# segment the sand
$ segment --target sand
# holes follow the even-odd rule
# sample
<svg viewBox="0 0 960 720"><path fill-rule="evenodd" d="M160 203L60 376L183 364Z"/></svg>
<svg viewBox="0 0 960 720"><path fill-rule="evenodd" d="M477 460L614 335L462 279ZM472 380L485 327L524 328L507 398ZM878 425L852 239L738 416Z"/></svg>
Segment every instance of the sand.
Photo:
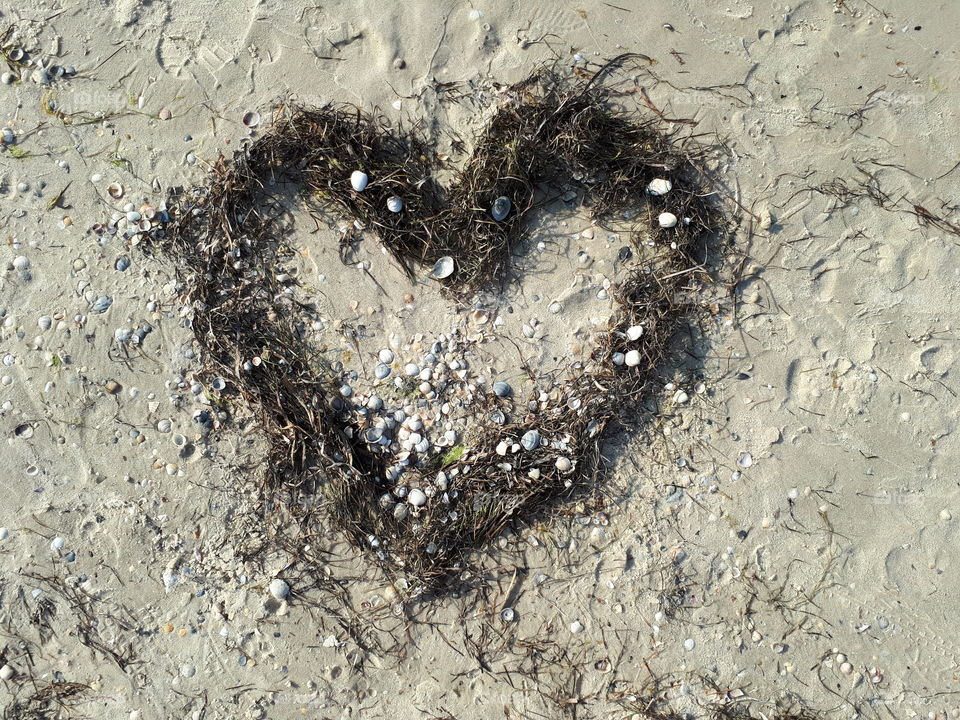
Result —
<svg viewBox="0 0 960 720"><path fill-rule="evenodd" d="M710 704L752 705L756 717L801 704L828 717L957 717L957 563L958 524L956 374L957 232L918 217L917 205L957 225L957 59L954 4L845 1L800 4L657 2L323 3L88 2L82 5L25 1L0 13L0 27L15 26L17 46L79 70L76 78L0 87L0 122L18 138L0 157L0 225L7 245L0 282L4 498L0 505L1 658L14 672L0 687L7 712L49 683L80 683L74 715L110 718L554 718L628 718L646 708L652 692L674 711L705 717ZM603 60L628 50L655 60L642 82L652 105L669 118L696 118L696 132L716 133L730 150L719 170L728 204L745 207L728 276L722 277L694 359L673 371L650 413L608 445L613 467L604 514L577 512L502 537L486 589L426 605L401 605L337 537L316 537L309 548L324 570L311 579L278 548L245 562L243 552L259 545L258 503L237 467L255 468L264 449L244 411L210 435L192 420L202 403L188 387L199 368L169 264L87 232L128 201L161 201L173 187L203 183L205 169L249 135L241 116L289 97L307 103L346 101L470 137L499 84L517 81L556 54L564 65ZM534 313L550 324L539 361L557 363L604 309L594 297L566 296L565 312L553 316L545 306L571 287L576 252L588 248L602 268L618 247L580 234L590 223L575 211L544 221L545 253L530 250L530 282L512 290L522 318ZM396 292L385 298L339 262L334 231L304 234L304 274L326 276L331 323L372 305L379 333L445 332L457 316L423 285L410 311ZM105 122L67 124L42 109L44 97L62 111L117 114ZM406 282L374 245L361 248L394 292ZM836 193L872 177L890 201ZM151 325L142 347L118 346L115 330ZM443 103L442 82L477 97L477 103ZM277 600L267 591L275 576L290 582L291 595ZM126 199L114 202L106 191L114 180L125 185ZM92 309L102 295L113 300L103 313Z"/></svg>

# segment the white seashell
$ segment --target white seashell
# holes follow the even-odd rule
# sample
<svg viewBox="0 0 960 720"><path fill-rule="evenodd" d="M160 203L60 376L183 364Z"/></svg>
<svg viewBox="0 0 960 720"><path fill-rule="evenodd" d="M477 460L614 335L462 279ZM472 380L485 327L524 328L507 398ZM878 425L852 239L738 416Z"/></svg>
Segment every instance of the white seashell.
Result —
<svg viewBox="0 0 960 720"><path fill-rule="evenodd" d="M649 183L647 187L647 191L650 195L659 196L665 195L672 190L672 184L670 180L661 178L656 178Z"/></svg>
<svg viewBox="0 0 960 720"><path fill-rule="evenodd" d="M39 329L44 330L49 329L52 325L52 318L49 316L41 316L38 320L38 325Z"/></svg>
<svg viewBox="0 0 960 720"><path fill-rule="evenodd" d="M62 549L65 544L65 540L61 537L57 536L51 541L50 547L52 551L58 551Z"/></svg>
<svg viewBox="0 0 960 720"><path fill-rule="evenodd" d="M626 353L624 361L626 365L630 367L634 367L639 365L641 361L641 356L639 352L635 350L632 350Z"/></svg>
<svg viewBox="0 0 960 720"><path fill-rule="evenodd" d="M748 468L752 466L753 462L752 455L748 452L742 452L738 457L737 461L737 465L742 468Z"/></svg>
<svg viewBox="0 0 960 720"><path fill-rule="evenodd" d="M14 268L18 271L24 271L30 268L31 263L29 259L25 256L18 256L14 258L13 263Z"/></svg>
<svg viewBox="0 0 960 720"><path fill-rule="evenodd" d="M678 222L676 215L665 211L658 216L658 222L661 228L672 228L676 226Z"/></svg>
<svg viewBox="0 0 960 720"><path fill-rule="evenodd" d="M454 259L449 256L445 256L438 259L434 265L430 276L437 279L443 279L449 277L454 271Z"/></svg>
<svg viewBox="0 0 960 720"><path fill-rule="evenodd" d="M423 491L418 488L414 488L409 491L407 500L410 504L416 507L420 507L426 504L427 500L427 497Z"/></svg>
<svg viewBox="0 0 960 720"><path fill-rule="evenodd" d="M10 72L4 72L0 77L0 81L5 85L10 85L15 81L15 76Z"/></svg>
<svg viewBox="0 0 960 720"><path fill-rule="evenodd" d="M499 196L494 202L491 208L490 213L493 219L498 222L503 221L509 214L512 206L509 198L505 196Z"/></svg>
<svg viewBox="0 0 960 720"><path fill-rule="evenodd" d="M410 363L404 366L404 371L407 376L412 377L418 376L420 372L419 366L413 363Z"/></svg>
<svg viewBox="0 0 960 720"><path fill-rule="evenodd" d="M350 179L352 188L358 192L362 192L367 186L369 181L368 174L358 170L352 173ZM398 210L394 212L400 211Z"/></svg>
<svg viewBox="0 0 960 720"><path fill-rule="evenodd" d="M637 341L642 335L645 329L640 325L636 325L628 328L626 332L626 336L628 340L633 341Z"/></svg>
<svg viewBox="0 0 960 720"><path fill-rule="evenodd" d="M397 196L391 196L387 201L387 206L388 210L394 213L398 213L402 211L404 206L403 202L401 198Z"/></svg>
<svg viewBox="0 0 960 720"><path fill-rule="evenodd" d="M123 197L124 193L124 189L122 185L118 182L114 182L107 187L107 191L110 196L114 199L119 199Z"/></svg>
<svg viewBox="0 0 960 720"><path fill-rule="evenodd" d="M572 467L572 463L570 459L566 457L560 456L556 461L555 465L557 469L561 472L568 472Z"/></svg>
<svg viewBox="0 0 960 720"><path fill-rule="evenodd" d="M281 600L285 598L289 595L290 589L289 584L285 581L279 578L274 578L269 585L269 593L276 599Z"/></svg>
<svg viewBox="0 0 960 720"><path fill-rule="evenodd" d="M256 127L261 122L261 117L259 113L255 111L248 111L243 115L242 120L243 123L246 127L251 128Z"/></svg>
<svg viewBox="0 0 960 720"><path fill-rule="evenodd" d="M156 428L159 432L163 433L167 433L171 431L172 427L172 422L168 419L164 419L157 422Z"/></svg>
<svg viewBox="0 0 960 720"><path fill-rule="evenodd" d="M14 676L15 672L12 666L5 664L0 669L0 680L7 681L11 679Z"/></svg>

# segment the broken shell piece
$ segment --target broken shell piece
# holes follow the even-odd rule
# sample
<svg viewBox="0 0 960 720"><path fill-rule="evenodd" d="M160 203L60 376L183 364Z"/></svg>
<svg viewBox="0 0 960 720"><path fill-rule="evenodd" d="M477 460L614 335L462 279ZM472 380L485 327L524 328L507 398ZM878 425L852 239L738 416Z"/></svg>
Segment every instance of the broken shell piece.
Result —
<svg viewBox="0 0 960 720"><path fill-rule="evenodd" d="M509 215L511 208L511 202L509 198L505 196L499 196L494 202L490 211L491 215L495 221L499 222L504 220Z"/></svg>
<svg viewBox="0 0 960 720"><path fill-rule="evenodd" d="M661 228L671 228L676 226L678 222L678 218L673 213L665 212L658 215L658 222Z"/></svg>
<svg viewBox="0 0 960 720"><path fill-rule="evenodd" d="M123 197L124 193L124 189L122 185L118 182L114 182L107 187L107 191L111 198L115 199L119 199Z"/></svg>
<svg viewBox="0 0 960 720"><path fill-rule="evenodd" d="M438 279L443 279L449 277L454 271L454 259L450 256L444 256L436 261L431 272L431 277Z"/></svg>
<svg viewBox="0 0 960 720"><path fill-rule="evenodd" d="M248 111L243 115L242 120L243 123L246 127L251 128L256 127L261 122L261 117L259 113L255 111Z"/></svg>
<svg viewBox="0 0 960 720"><path fill-rule="evenodd" d="M369 181L368 174L358 170L352 173L350 179L352 188L358 192L362 192L367 186Z"/></svg>
<svg viewBox="0 0 960 720"><path fill-rule="evenodd" d="M672 184L670 180L661 178L657 178L648 183L647 190L648 194L656 196L661 196L667 194L672 188Z"/></svg>

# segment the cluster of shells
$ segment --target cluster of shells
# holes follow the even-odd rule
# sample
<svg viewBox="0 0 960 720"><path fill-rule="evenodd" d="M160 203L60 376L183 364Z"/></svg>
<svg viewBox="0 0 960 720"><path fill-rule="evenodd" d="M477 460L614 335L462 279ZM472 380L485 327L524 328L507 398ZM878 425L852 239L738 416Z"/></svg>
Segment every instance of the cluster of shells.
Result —
<svg viewBox="0 0 960 720"><path fill-rule="evenodd" d="M407 474L417 475L438 456L457 448L474 414L480 412L489 412L487 419L495 423L505 423L506 413L497 407L490 409L490 392L506 397L512 392L507 383L497 382L489 390L483 378L474 376L471 366L475 356L473 345L457 329L431 340L415 339L416 356L401 358L387 347L377 353L373 386L369 391L357 392L351 383L357 380L356 372L343 373L339 396L333 400L334 409L340 413L348 436L357 435L370 451L384 460L384 477L377 480L391 488L381 499L381 505L400 519L416 513L435 497L446 504L451 504L458 494L447 485L460 471L440 472L430 481L423 479L411 482L406 479Z"/></svg>
<svg viewBox="0 0 960 720"><path fill-rule="evenodd" d="M114 182L107 186L107 193L112 200L123 204L112 213L108 222L94 224L89 230L104 244L114 237L120 237L131 246L135 246L147 236L156 239L163 237L164 232L163 225L171 220L165 201L162 201L155 205L145 200L138 203L126 200L124 187L118 182ZM129 266L129 260L122 256L117 261L117 269L123 271Z"/></svg>
<svg viewBox="0 0 960 720"><path fill-rule="evenodd" d="M10 85L28 75L29 79L38 84L46 85L60 79L73 77L77 71L73 66L65 66L56 64L52 58L32 57L22 48L14 47L6 52L7 64L11 69L0 74L0 81L5 85Z"/></svg>

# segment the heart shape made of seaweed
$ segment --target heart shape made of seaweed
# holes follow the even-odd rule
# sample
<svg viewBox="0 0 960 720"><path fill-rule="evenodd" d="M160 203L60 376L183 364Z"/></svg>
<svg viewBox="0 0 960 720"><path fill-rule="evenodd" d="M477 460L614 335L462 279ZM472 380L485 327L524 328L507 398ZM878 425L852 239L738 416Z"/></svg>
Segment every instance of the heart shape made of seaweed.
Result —
<svg viewBox="0 0 960 720"><path fill-rule="evenodd" d="M570 79L548 69L502 91L501 100L476 142L474 152L459 168L446 165L417 134L391 128L384 119L351 106L277 107L272 127L230 158L220 158L207 185L180 195L161 249L175 258L194 313L192 328L210 369L225 376L257 413L272 448L265 469L264 490L289 497L322 493L329 518L383 569L417 578L419 588L435 587L469 562L467 556L514 521L571 498L601 472L599 443L612 422L643 395L670 354L669 343L694 310L689 293L710 278L706 268L709 241L724 229L724 216L710 197L699 162L710 149L675 133L664 119L612 109L616 93L603 83L629 57L621 56L588 77ZM279 177L297 184L310 210L318 216L345 218L374 235L409 274L450 257L456 270L440 282L452 300L493 285L509 271L512 252L525 233L524 225L545 190L572 182L579 186L596 222L631 208L637 221L630 239L649 259L612 290L615 308L603 338L587 360L569 367L559 402L533 393L525 404L490 394L486 402L506 410L504 424L479 423L461 452L412 462L400 493L379 446L364 440L364 414L338 392L339 379L303 335L293 280L279 266L294 250L258 200ZM512 209L506 217L491 209L500 197L509 198ZM370 181L358 192L350 183L356 170ZM445 188L433 176L441 168L454 176Z"/></svg>

